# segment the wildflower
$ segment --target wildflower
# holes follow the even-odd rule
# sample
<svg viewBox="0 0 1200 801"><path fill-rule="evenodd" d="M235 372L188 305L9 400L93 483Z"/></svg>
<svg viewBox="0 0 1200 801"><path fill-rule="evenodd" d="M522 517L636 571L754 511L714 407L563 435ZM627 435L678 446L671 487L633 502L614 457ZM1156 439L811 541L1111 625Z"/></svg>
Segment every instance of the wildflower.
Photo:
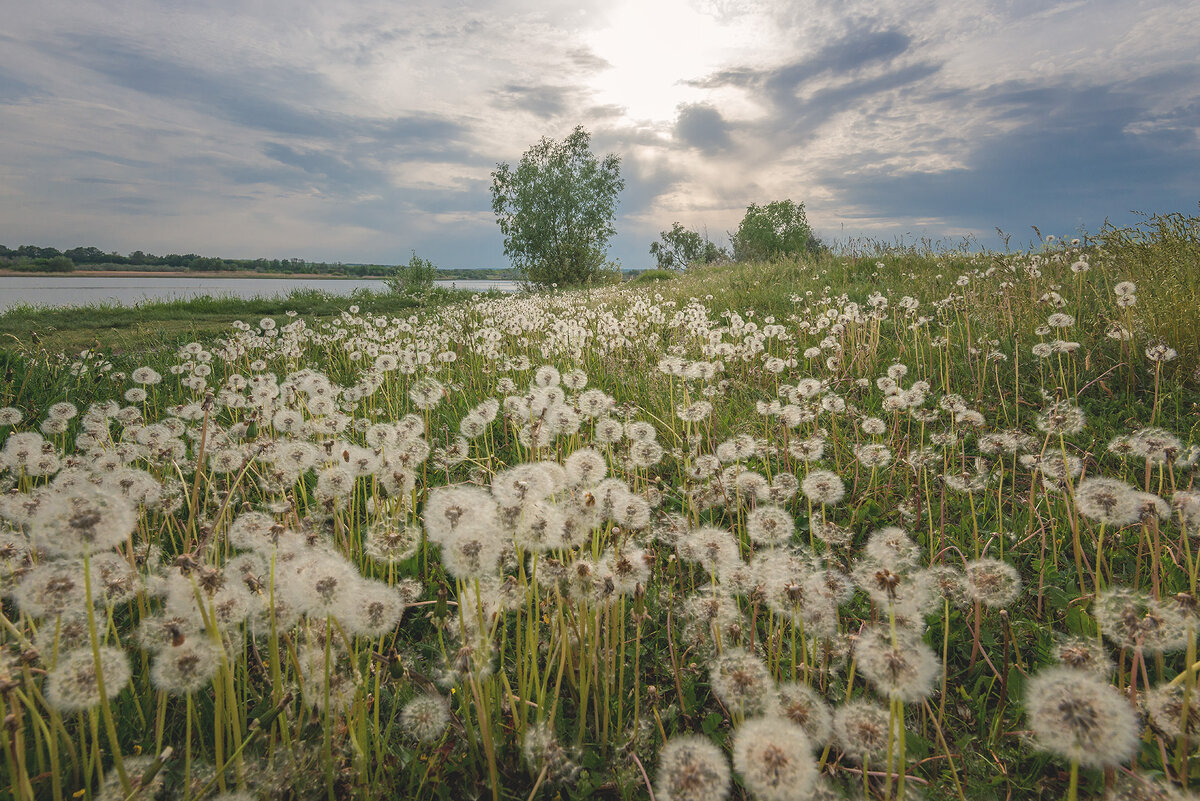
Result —
<svg viewBox="0 0 1200 801"><path fill-rule="evenodd" d="M1172 740L1182 737L1187 748L1195 747L1197 735L1200 731L1200 701L1197 697L1197 689L1193 686L1185 702L1185 692L1186 688L1184 684L1165 684L1155 688L1148 693L1145 699L1146 710L1151 724L1166 737Z"/></svg>
<svg viewBox="0 0 1200 801"><path fill-rule="evenodd" d="M892 453L885 445L879 444L867 444L854 446L855 456L864 467L870 469L883 468L892 462Z"/></svg>
<svg viewBox="0 0 1200 801"><path fill-rule="evenodd" d="M841 501L845 494L845 485L839 476L831 470L812 470L801 483L801 489L807 498L815 504L828 505L834 505Z"/></svg>
<svg viewBox="0 0 1200 801"><path fill-rule="evenodd" d="M710 680L713 692L732 714L740 716L750 716L772 711L774 699L771 694L774 684L770 674L763 662L755 655L741 648L728 648L717 656L710 666Z"/></svg>
<svg viewBox="0 0 1200 801"><path fill-rule="evenodd" d="M1138 520L1138 513L1135 503L1134 489L1121 480L1098 477L1090 477L1082 480L1075 490L1075 504L1080 513L1105 525L1120 527L1132 524Z"/></svg>
<svg viewBox="0 0 1200 801"><path fill-rule="evenodd" d="M1182 446L1180 439L1173 434L1161 428L1148 427L1140 429L1129 436L1129 441L1132 453L1145 459L1152 464L1159 464L1164 463L1172 459Z"/></svg>
<svg viewBox="0 0 1200 801"><path fill-rule="evenodd" d="M565 461L564 465L568 485L576 487L593 487L606 477L608 467L605 458L596 450L592 448L582 448L572 453Z"/></svg>
<svg viewBox="0 0 1200 801"><path fill-rule="evenodd" d="M1052 406L1040 414L1037 421L1037 428L1044 433L1052 434L1071 435L1079 433L1084 427L1085 415L1081 409L1068 403L1059 403Z"/></svg>
<svg viewBox="0 0 1200 801"><path fill-rule="evenodd" d="M1130 281L1122 281L1115 285L1113 289L1114 292L1118 297L1132 295L1136 292L1136 285Z"/></svg>
<svg viewBox="0 0 1200 801"><path fill-rule="evenodd" d="M580 770L577 749L562 746L551 724L547 721L531 724L526 731L522 746L522 756L531 775L542 776L544 781L554 784L574 782Z"/></svg>
<svg viewBox="0 0 1200 801"><path fill-rule="evenodd" d="M1182 527L1185 531L1194 536L1200 532L1200 491L1177 490L1172 497L1172 507L1180 521Z"/></svg>
<svg viewBox="0 0 1200 801"><path fill-rule="evenodd" d="M889 745L890 711L876 702L861 699L847 702L836 709L833 720L833 731L840 748L847 757L855 761L874 760L886 755Z"/></svg>
<svg viewBox="0 0 1200 801"><path fill-rule="evenodd" d="M429 692L415 697L406 704L401 713L402 730L422 745L431 745L440 739L449 727L450 719L450 711L446 698L435 692Z"/></svg>
<svg viewBox="0 0 1200 801"><path fill-rule="evenodd" d="M971 599L989 607L1003 607L1013 602L1019 594L1021 583L1016 568L1007 562L990 558L982 558L968 562L965 568L966 592Z"/></svg>
<svg viewBox="0 0 1200 801"><path fill-rule="evenodd" d="M137 518L135 509L123 496L110 494L86 482L66 492L52 494L38 509L30 521L31 538L35 544L54 554L72 555L109 550L124 541L136 526Z"/></svg>
<svg viewBox="0 0 1200 801"><path fill-rule="evenodd" d="M201 690L209 684L220 666L220 655L217 647L203 635L184 639L179 645L167 645L155 654L150 673L151 680L155 687L172 695L184 695Z"/></svg>
<svg viewBox="0 0 1200 801"><path fill-rule="evenodd" d="M723 801L729 797L730 773L728 763L722 750L705 737L698 735L678 735L667 741L660 753L655 785L655 797L661 801Z"/></svg>
<svg viewBox="0 0 1200 801"><path fill-rule="evenodd" d="M1028 680L1025 703L1029 725L1042 749L1049 751L1080 765L1099 768L1118 765L1128 760L1137 749L1140 732L1135 714L1127 700L1111 685L1092 674L1063 667L1050 667L1042 670Z"/></svg>
<svg viewBox="0 0 1200 801"><path fill-rule="evenodd" d="M82 561L60 560L40 563L28 571L20 580L12 594L19 609L34 617L51 618L61 614L86 608L86 600Z"/></svg>
<svg viewBox="0 0 1200 801"><path fill-rule="evenodd" d="M872 532L869 536L865 548L865 552L868 558L882 565L898 570L908 567L915 566L920 557L920 546L912 540L904 530L895 526L889 526Z"/></svg>
<svg viewBox="0 0 1200 801"><path fill-rule="evenodd" d="M795 529L795 523L790 514L780 507L772 505L760 505L748 514L746 524L746 531L751 541L761 545L773 546L782 544L789 541Z"/></svg>
<svg viewBox="0 0 1200 801"><path fill-rule="evenodd" d="M405 604L399 592L394 588L382 582L374 581L361 582L359 589L348 598L338 614L338 618L349 633L374 638L381 637L393 631L399 623L405 610Z"/></svg>
<svg viewBox="0 0 1200 801"><path fill-rule="evenodd" d="M1064 666L1074 669L1093 673L1106 678L1112 671L1113 663L1106 651L1094 637L1065 637L1056 644L1053 653L1056 660Z"/></svg>
<svg viewBox="0 0 1200 801"><path fill-rule="evenodd" d="M779 700L777 713L804 729L812 746L819 748L829 741L832 734L832 715L828 703L810 686L802 682L791 682L778 686Z"/></svg>
<svg viewBox="0 0 1200 801"><path fill-rule="evenodd" d="M918 701L930 695L940 671L938 659L930 647L911 631L900 631L894 639L887 628L874 626L860 635L855 647L857 664L864 675L882 694L908 702Z"/></svg>
<svg viewBox="0 0 1200 801"><path fill-rule="evenodd" d="M1154 600L1142 592L1125 588L1113 588L1096 596L1093 613L1101 633L1121 647L1136 649L1148 654L1177 650L1186 644L1188 621L1177 606L1164 604Z"/></svg>
<svg viewBox="0 0 1200 801"><path fill-rule="evenodd" d="M705 420L712 414L713 406L710 402L703 400L698 400L686 406L677 409L676 413L679 419L687 423L699 423Z"/></svg>
<svg viewBox="0 0 1200 801"><path fill-rule="evenodd" d="M368 527L364 541L363 548L365 554L376 561L390 563L397 563L410 558L416 554L421 542L421 532L419 528L393 519L387 518L375 522Z"/></svg>
<svg viewBox="0 0 1200 801"><path fill-rule="evenodd" d="M785 801L806 797L817 776L817 772L811 752L811 745L803 728L785 718L769 717L748 720L735 730L733 741L733 767L742 777L745 786L755 798L761 801Z"/></svg>
<svg viewBox="0 0 1200 801"><path fill-rule="evenodd" d="M58 661L48 674L45 694L48 705L61 712L83 711L101 703L101 677L110 703L129 681L131 673L128 661L124 652L114 646L100 645L98 651L98 662L95 658L91 648L81 648L59 656Z"/></svg>
<svg viewBox="0 0 1200 801"><path fill-rule="evenodd" d="M823 455L825 446L825 440L820 437L812 437L802 440L794 440L788 444L788 452L795 458L808 462L817 461L821 459Z"/></svg>
<svg viewBox="0 0 1200 801"><path fill-rule="evenodd" d="M1157 363L1164 363L1172 361L1179 355L1176 350L1160 343L1152 346L1145 349L1145 355L1151 361Z"/></svg>

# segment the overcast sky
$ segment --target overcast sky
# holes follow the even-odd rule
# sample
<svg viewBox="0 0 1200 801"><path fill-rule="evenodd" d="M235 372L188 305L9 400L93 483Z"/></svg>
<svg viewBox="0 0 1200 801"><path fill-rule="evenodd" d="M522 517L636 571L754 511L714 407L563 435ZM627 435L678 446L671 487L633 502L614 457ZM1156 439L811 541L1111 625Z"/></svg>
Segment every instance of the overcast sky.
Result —
<svg viewBox="0 0 1200 801"><path fill-rule="evenodd" d="M503 0L459 4L389 0L58 0L48 3L7 3L0 32L0 244L95 245L105 250L392 263L406 261L411 249L445 267L506 266L490 200L490 173L500 161L515 163L540 136L564 137L579 123L591 130L595 152L617 152L625 179L612 254L630 268L649 264L648 243L676 219L723 242L749 203L788 198L805 203L812 226L823 238L974 235L993 245L997 226L1027 243L1036 224L1046 234L1097 230L1105 218L1130 223L1130 211L1196 213L1200 190L1200 4L1186 0L925 0L631 0Z"/></svg>

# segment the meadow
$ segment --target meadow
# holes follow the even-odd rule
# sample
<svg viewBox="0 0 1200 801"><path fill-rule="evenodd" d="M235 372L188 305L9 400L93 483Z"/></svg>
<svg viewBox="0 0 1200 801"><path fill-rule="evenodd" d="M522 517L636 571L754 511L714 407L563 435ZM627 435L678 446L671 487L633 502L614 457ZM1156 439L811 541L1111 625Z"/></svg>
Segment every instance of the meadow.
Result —
<svg viewBox="0 0 1200 801"><path fill-rule="evenodd" d="M59 352L14 333L0 390L0 704L3 790L12 799L584 799L1186 799L1200 782L1200 595L1200 490L1193 483L1200 452L1200 218L1166 215L1083 242L1049 238L1026 252L976 253L890 248L796 262L736 264L590 290L458 299L399 310L354 302L252 316L180 345Z"/></svg>

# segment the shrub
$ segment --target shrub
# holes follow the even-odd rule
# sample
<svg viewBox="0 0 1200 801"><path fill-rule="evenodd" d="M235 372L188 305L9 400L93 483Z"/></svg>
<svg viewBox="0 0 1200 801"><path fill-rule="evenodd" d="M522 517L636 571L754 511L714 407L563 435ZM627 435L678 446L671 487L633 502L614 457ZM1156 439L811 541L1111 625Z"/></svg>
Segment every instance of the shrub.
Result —
<svg viewBox="0 0 1200 801"><path fill-rule="evenodd" d="M390 277L386 279L386 283L392 292L415 296L427 294L433 289L438 270L437 266L431 261L420 257L413 251L410 260L406 265L398 265Z"/></svg>
<svg viewBox="0 0 1200 801"><path fill-rule="evenodd" d="M745 215L738 228L731 236L733 247L733 258L737 261L773 260L798 256L805 253L814 253L823 249L821 242L814 236L807 221L803 203L797 204L790 200L773 202L761 207L755 204L748 206Z"/></svg>
<svg viewBox="0 0 1200 801"><path fill-rule="evenodd" d="M685 228L678 222L673 222L670 230L660 232L660 241L654 242L650 245L650 254L655 257L658 267L662 269L685 269L694 264L709 264L728 260L729 256L725 249L718 246L696 231Z"/></svg>

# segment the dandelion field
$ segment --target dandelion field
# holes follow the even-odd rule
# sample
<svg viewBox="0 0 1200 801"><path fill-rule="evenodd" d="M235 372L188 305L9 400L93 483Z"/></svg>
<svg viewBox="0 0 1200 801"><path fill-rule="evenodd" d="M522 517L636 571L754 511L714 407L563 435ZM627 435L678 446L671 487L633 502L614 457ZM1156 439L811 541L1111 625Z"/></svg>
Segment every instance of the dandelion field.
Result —
<svg viewBox="0 0 1200 801"><path fill-rule="evenodd" d="M1199 579L1200 575L1200 378L1197 374L1200 255L1193 218L1154 218L1158 225L1016 253L897 253L703 269L660 283L465 301L394 316L351 309L323 319L289 314L233 324L224 336L144 355L26 353L11 361L0 399L0 728L2 792L13 799L286 799L374 797L461 799L1187 798L1200 783Z"/></svg>

